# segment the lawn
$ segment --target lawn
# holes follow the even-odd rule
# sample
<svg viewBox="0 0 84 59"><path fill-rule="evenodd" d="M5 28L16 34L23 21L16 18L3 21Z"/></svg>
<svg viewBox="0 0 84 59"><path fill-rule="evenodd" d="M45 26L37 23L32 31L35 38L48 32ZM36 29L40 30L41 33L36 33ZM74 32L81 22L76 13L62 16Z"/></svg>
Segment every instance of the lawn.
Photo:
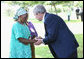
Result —
<svg viewBox="0 0 84 59"><path fill-rule="evenodd" d="M76 34L75 37L76 37L79 44L78 51L78 58L83 58L83 34Z"/></svg>
<svg viewBox="0 0 84 59"><path fill-rule="evenodd" d="M28 20L28 21L32 21L32 23L42 23L42 21L38 21L37 19L31 18L29 19ZM73 20L67 21L69 20L64 20L67 24L68 22L71 23L69 22L73 23L80 22L82 21L79 19L77 20Z"/></svg>
<svg viewBox="0 0 84 59"><path fill-rule="evenodd" d="M47 45L43 46L45 45L41 45L39 46L35 46L35 52L36 58L53 58L53 56L51 54ZM75 34L75 36L79 44L78 51L78 58L83 58L83 34Z"/></svg>
<svg viewBox="0 0 84 59"><path fill-rule="evenodd" d="M81 20L79 19L77 20L73 20L67 21L69 20L63 20L66 22L76 23L77 22L81 22Z"/></svg>

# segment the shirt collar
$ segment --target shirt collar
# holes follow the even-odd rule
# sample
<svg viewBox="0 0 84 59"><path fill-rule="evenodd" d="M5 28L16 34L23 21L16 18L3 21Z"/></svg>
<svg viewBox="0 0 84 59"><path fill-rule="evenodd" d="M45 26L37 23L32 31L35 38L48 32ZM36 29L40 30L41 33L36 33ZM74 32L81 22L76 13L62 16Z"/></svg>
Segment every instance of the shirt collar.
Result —
<svg viewBox="0 0 84 59"><path fill-rule="evenodd" d="M46 13L44 13L43 18L43 22L46 20L44 18Z"/></svg>

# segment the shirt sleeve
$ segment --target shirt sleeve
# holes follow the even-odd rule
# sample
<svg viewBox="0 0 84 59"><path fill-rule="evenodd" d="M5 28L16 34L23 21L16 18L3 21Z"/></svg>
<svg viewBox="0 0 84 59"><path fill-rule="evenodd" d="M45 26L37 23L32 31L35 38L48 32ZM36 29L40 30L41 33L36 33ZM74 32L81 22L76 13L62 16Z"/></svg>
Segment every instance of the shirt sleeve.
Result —
<svg viewBox="0 0 84 59"><path fill-rule="evenodd" d="M16 39L24 37L23 36L23 35L21 27L20 27L17 25L16 25L13 27L15 36Z"/></svg>

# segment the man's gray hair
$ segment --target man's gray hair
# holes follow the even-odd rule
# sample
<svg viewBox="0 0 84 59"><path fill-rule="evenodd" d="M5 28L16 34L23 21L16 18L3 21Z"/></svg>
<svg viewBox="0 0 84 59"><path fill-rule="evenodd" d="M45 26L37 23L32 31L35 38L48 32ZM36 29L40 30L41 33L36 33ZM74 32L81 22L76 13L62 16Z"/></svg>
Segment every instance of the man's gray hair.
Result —
<svg viewBox="0 0 84 59"><path fill-rule="evenodd" d="M36 14L41 13L45 13L46 11L45 7L42 5L36 5L33 10L33 13Z"/></svg>

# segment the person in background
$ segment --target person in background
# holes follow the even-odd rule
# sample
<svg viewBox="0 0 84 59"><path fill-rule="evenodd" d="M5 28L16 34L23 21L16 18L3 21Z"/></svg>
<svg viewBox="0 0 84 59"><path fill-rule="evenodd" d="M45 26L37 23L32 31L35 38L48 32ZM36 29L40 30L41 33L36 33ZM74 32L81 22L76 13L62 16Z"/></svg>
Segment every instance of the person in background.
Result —
<svg viewBox="0 0 84 59"><path fill-rule="evenodd" d="M33 43L37 42L37 40L31 39L30 40L31 33L30 35L30 31L27 25L26 24L28 16L28 15L27 11L23 8L19 8L16 13L15 17L14 18L16 22L13 24L11 36L10 49L10 56L8 57L13 58L32 58L31 49L31 48L30 44Z"/></svg>
<svg viewBox="0 0 84 59"><path fill-rule="evenodd" d="M81 8L81 11L79 15L80 15L82 23L83 21L83 8Z"/></svg>
<svg viewBox="0 0 84 59"><path fill-rule="evenodd" d="M28 26L31 33L31 39L35 39L33 38L38 37L37 31L36 30L33 24L31 24L33 23L28 21L27 23L27 27ZM35 48L34 43L31 43L32 56L32 58L35 58Z"/></svg>
<svg viewBox="0 0 84 59"><path fill-rule="evenodd" d="M72 9L68 8L68 13L67 11L68 17L68 21L70 21L71 14L71 10Z"/></svg>
<svg viewBox="0 0 84 59"><path fill-rule="evenodd" d="M79 14L80 10L78 6L76 10L76 16L78 20L79 18Z"/></svg>

